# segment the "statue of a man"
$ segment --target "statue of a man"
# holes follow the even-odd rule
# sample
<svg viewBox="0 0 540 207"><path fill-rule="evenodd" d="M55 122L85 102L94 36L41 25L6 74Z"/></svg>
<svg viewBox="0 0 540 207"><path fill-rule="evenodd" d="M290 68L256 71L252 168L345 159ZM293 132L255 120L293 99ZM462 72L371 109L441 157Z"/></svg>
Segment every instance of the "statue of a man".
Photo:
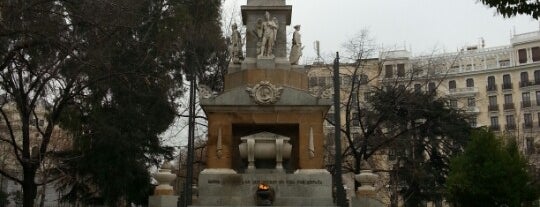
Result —
<svg viewBox="0 0 540 207"><path fill-rule="evenodd" d="M292 45L290 53L289 62L290 60L291 65L297 65L300 57L302 56L302 51L303 49L301 39L301 34L299 33L300 29L300 25L296 25L295 27L294 25L295 32L294 30L292 41Z"/></svg>
<svg viewBox="0 0 540 207"><path fill-rule="evenodd" d="M272 20L270 17L270 13L266 12L265 16L265 20L262 24L263 31L263 35L262 39L260 52L259 57L272 57L273 55L273 47L276 39L278 27L278 23L276 17Z"/></svg>
<svg viewBox="0 0 540 207"><path fill-rule="evenodd" d="M240 64L243 59L242 42L242 38L240 33L237 29L237 25L235 22L232 26L231 43L231 58L234 64Z"/></svg>

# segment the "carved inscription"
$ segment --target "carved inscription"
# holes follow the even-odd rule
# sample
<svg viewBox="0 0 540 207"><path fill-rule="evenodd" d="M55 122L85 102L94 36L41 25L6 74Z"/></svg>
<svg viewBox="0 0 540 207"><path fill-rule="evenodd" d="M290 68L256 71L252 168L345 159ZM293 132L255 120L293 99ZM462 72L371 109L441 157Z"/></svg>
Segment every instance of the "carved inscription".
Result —
<svg viewBox="0 0 540 207"><path fill-rule="evenodd" d="M324 183L320 180L314 179L309 179L291 180L287 179L271 180L262 180L254 179L252 180L244 180L243 179L242 184L258 184L263 183L271 185L281 184L282 185L321 185ZM208 180L208 184L219 184L223 183L221 181L216 179L211 179L213 180Z"/></svg>

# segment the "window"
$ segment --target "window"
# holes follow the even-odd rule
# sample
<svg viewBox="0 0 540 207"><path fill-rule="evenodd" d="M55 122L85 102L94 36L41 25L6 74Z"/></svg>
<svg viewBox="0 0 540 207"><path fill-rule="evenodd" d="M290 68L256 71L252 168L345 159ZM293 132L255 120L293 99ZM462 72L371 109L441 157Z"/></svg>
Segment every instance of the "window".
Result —
<svg viewBox="0 0 540 207"><path fill-rule="evenodd" d="M500 60L499 62L499 66L502 67L506 67L510 66L510 60Z"/></svg>
<svg viewBox="0 0 540 207"><path fill-rule="evenodd" d="M335 137L335 133L331 132L329 132L327 136L327 141L326 139L327 143L325 143L329 146L333 146L335 142L334 143Z"/></svg>
<svg viewBox="0 0 540 207"><path fill-rule="evenodd" d="M489 96L488 98L489 102L488 109L490 111L498 111L497 98L496 96Z"/></svg>
<svg viewBox="0 0 540 207"><path fill-rule="evenodd" d="M476 101L474 97L470 97L467 99L468 107L475 107L476 105Z"/></svg>
<svg viewBox="0 0 540 207"><path fill-rule="evenodd" d="M540 105L540 91L536 91L536 95L535 99L536 97L536 102L539 107Z"/></svg>
<svg viewBox="0 0 540 207"><path fill-rule="evenodd" d="M420 93L422 89L422 85L420 84L414 84L414 90L416 93Z"/></svg>
<svg viewBox="0 0 540 207"><path fill-rule="evenodd" d="M506 115L507 130L510 130L515 129L515 122L514 115Z"/></svg>
<svg viewBox="0 0 540 207"><path fill-rule="evenodd" d="M520 87L525 87L529 85L529 81L528 74L527 72L521 72L520 75Z"/></svg>
<svg viewBox="0 0 540 207"><path fill-rule="evenodd" d="M531 128L532 126L532 115L529 113L525 113L524 116L524 128Z"/></svg>
<svg viewBox="0 0 540 207"><path fill-rule="evenodd" d="M359 84L362 85L366 85L368 83L368 79L369 80L367 75L363 74L361 74L360 77L359 82L360 80Z"/></svg>
<svg viewBox="0 0 540 207"><path fill-rule="evenodd" d="M529 92L526 92L522 93L522 107L530 107L531 105L530 98L530 94Z"/></svg>
<svg viewBox="0 0 540 207"><path fill-rule="evenodd" d="M495 78L494 76L489 76L487 80L488 83L487 87L487 91L496 91L496 87Z"/></svg>
<svg viewBox="0 0 540 207"><path fill-rule="evenodd" d="M466 79L466 87L474 87L474 79L470 78Z"/></svg>
<svg viewBox="0 0 540 207"><path fill-rule="evenodd" d="M495 96L489 96L488 100L489 98L489 105L497 105L497 97Z"/></svg>
<svg viewBox="0 0 540 207"><path fill-rule="evenodd" d="M406 90L406 89L405 85L401 84L398 85L398 90L402 92Z"/></svg>
<svg viewBox="0 0 540 207"><path fill-rule="evenodd" d="M392 78L393 76L393 65L386 65L385 68L385 78Z"/></svg>
<svg viewBox="0 0 540 207"><path fill-rule="evenodd" d="M371 95L371 92L365 92L364 95L364 100L367 101L368 101Z"/></svg>
<svg viewBox="0 0 540 207"><path fill-rule="evenodd" d="M519 49L518 51L518 55L519 63L526 63L527 61L527 54L526 49Z"/></svg>
<svg viewBox="0 0 540 207"><path fill-rule="evenodd" d="M540 47L533 47L531 48L532 56L532 60L533 62L540 61Z"/></svg>
<svg viewBox="0 0 540 207"><path fill-rule="evenodd" d="M430 93L434 93L436 89L436 86L434 82L430 82L428 85L428 89Z"/></svg>
<svg viewBox="0 0 540 207"><path fill-rule="evenodd" d="M528 137L524 138L526 139L526 153L530 155L530 154L534 154L535 152L534 142L534 138L532 137Z"/></svg>
<svg viewBox="0 0 540 207"><path fill-rule="evenodd" d="M449 106L452 108L457 108L458 107L457 100L450 100L449 102Z"/></svg>
<svg viewBox="0 0 540 207"><path fill-rule="evenodd" d="M354 112L352 115L352 124L353 126L357 126L361 125L359 123L359 116L358 112Z"/></svg>
<svg viewBox="0 0 540 207"><path fill-rule="evenodd" d="M494 116L490 118L490 122L492 127L497 127L497 128L499 127L498 118L497 116Z"/></svg>
<svg viewBox="0 0 540 207"><path fill-rule="evenodd" d="M405 77L405 68L404 66L406 65L402 64L397 64L397 76L400 77Z"/></svg>
<svg viewBox="0 0 540 207"><path fill-rule="evenodd" d="M471 127L477 127L477 117L473 117L469 119L469 123Z"/></svg>
<svg viewBox="0 0 540 207"><path fill-rule="evenodd" d="M535 70L534 73L534 79L535 83L533 84L537 85L540 85L540 70Z"/></svg>
<svg viewBox="0 0 540 207"><path fill-rule="evenodd" d="M505 110L514 109L514 106L512 98L512 94L505 94L504 97L504 103L503 107Z"/></svg>
<svg viewBox="0 0 540 207"><path fill-rule="evenodd" d="M509 104L513 103L512 98L512 94L505 94L504 97L504 102L505 104Z"/></svg>
<svg viewBox="0 0 540 207"><path fill-rule="evenodd" d="M340 84L343 86L350 86L351 82L351 76L342 76L340 77L341 81L340 79Z"/></svg>
<svg viewBox="0 0 540 207"><path fill-rule="evenodd" d="M448 86L450 91L455 91L456 87L456 81L454 80L452 80L448 82Z"/></svg>
<svg viewBox="0 0 540 207"><path fill-rule="evenodd" d="M511 77L509 74L505 74L504 76L503 74L503 89L510 89L512 88Z"/></svg>

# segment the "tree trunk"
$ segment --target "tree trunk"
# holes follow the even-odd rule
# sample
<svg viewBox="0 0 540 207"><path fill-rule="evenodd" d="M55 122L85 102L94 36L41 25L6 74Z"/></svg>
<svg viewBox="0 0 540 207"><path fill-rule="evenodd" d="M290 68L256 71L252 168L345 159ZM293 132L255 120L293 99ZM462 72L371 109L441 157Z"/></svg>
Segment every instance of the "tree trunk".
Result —
<svg viewBox="0 0 540 207"><path fill-rule="evenodd" d="M36 167L30 167L24 166L23 169L23 176L24 176L22 188L23 188L23 207L33 207L34 205L34 200L36 196L37 190L37 186L35 182Z"/></svg>

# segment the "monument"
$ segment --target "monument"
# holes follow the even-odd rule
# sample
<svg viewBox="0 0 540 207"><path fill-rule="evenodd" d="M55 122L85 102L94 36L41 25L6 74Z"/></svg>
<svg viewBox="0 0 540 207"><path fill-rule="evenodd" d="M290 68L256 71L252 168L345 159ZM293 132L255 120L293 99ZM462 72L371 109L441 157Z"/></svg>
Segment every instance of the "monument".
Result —
<svg viewBox="0 0 540 207"><path fill-rule="evenodd" d="M198 186L199 195L196 206L253 206L257 205L290 206L333 206L331 174L325 170L323 161L324 143L323 122L326 114L331 105L330 99L310 94L308 90L308 78L303 66L297 65L298 60L291 61L287 55L287 27L291 22L292 6L286 5L285 0L247 0L247 4L241 7L243 24L246 28L246 53L231 61L225 80L224 92L215 95L209 92L200 95L200 103L208 118L207 168L200 173ZM301 46L300 35L296 34L297 47Z"/></svg>

